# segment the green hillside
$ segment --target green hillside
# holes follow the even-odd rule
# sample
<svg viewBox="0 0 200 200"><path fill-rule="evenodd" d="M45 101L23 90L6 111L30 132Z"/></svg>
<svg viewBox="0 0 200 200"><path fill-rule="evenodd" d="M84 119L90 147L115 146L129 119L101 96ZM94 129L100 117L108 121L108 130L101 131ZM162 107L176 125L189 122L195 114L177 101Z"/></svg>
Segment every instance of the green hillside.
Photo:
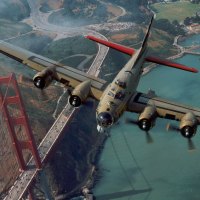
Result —
<svg viewBox="0 0 200 200"><path fill-rule="evenodd" d="M188 17L195 15L197 11L200 11L200 4L193 4L189 2L185 2L186 1L182 2L176 2L165 4L161 3L153 4L152 6L153 10L157 13L156 18L157 19L166 19L166 18L170 20L170 21L177 20L180 22L184 20L187 16Z"/></svg>

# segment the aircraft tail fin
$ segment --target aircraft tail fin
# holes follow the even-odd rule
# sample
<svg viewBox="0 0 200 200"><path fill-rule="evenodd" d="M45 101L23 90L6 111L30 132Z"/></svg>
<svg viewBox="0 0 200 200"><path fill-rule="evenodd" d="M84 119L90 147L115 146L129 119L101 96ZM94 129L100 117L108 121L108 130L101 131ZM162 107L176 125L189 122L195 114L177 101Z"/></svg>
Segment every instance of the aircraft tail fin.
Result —
<svg viewBox="0 0 200 200"><path fill-rule="evenodd" d="M141 48L144 48L147 44L148 39L150 34L151 27L153 23L154 17L154 15L153 15L149 24L149 26L147 30L147 32L142 43Z"/></svg>
<svg viewBox="0 0 200 200"><path fill-rule="evenodd" d="M122 45L112 42L101 39L94 36L88 35L87 34L86 38L101 44L116 50L131 56L136 52L136 50L132 48ZM147 33L145 36L145 37L142 44L142 48L146 45L149 35L152 23L153 23L154 15L151 19L151 21L148 28Z"/></svg>

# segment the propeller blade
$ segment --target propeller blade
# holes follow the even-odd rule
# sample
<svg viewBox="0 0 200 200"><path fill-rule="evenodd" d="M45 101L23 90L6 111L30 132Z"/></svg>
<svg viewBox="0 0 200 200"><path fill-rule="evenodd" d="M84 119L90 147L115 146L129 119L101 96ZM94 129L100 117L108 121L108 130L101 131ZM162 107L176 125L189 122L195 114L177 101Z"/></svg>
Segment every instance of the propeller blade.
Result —
<svg viewBox="0 0 200 200"><path fill-rule="evenodd" d="M70 97L72 94L71 90L69 89L67 89L67 92Z"/></svg>
<svg viewBox="0 0 200 200"><path fill-rule="evenodd" d="M196 148L191 138L188 138L188 149L189 151L193 151L197 149Z"/></svg>
<svg viewBox="0 0 200 200"><path fill-rule="evenodd" d="M92 100L88 99L84 104L84 106L91 108L94 108L94 102Z"/></svg>
<svg viewBox="0 0 200 200"><path fill-rule="evenodd" d="M166 130L169 131L178 131L179 132L180 131L179 127L175 126L177 125L173 125L169 123L168 123L166 127Z"/></svg>
<svg viewBox="0 0 200 200"><path fill-rule="evenodd" d="M150 133L149 132L145 132L146 134L146 140L148 144L150 144L154 142L152 137Z"/></svg>
<svg viewBox="0 0 200 200"><path fill-rule="evenodd" d="M125 123L134 125L138 125L138 120L134 120L134 119L127 118L125 121ZM146 139L147 143L149 144L154 142L152 137L148 131L146 133L145 131Z"/></svg>
<svg viewBox="0 0 200 200"><path fill-rule="evenodd" d="M49 100L49 96L46 91L47 90L40 90L38 94L40 94L38 96L40 97L42 101L46 101Z"/></svg>
<svg viewBox="0 0 200 200"><path fill-rule="evenodd" d="M24 84L32 84L33 86L33 82L32 78L25 76L21 74L20 74L18 79L19 83Z"/></svg>
<svg viewBox="0 0 200 200"><path fill-rule="evenodd" d="M129 118L125 120L125 123L130 124L132 124L137 125L138 123L138 121L133 119L129 119Z"/></svg>
<svg viewBox="0 0 200 200"><path fill-rule="evenodd" d="M19 84L25 85L32 88L35 88L35 86L34 86L32 78L22 75L19 75L19 80L18 78ZM36 93L38 94L38 99L44 101L49 100L49 97L45 91L46 90L38 90L40 89L36 90L40 92Z"/></svg>
<svg viewBox="0 0 200 200"><path fill-rule="evenodd" d="M196 148L192 140L190 139L192 138L188 138L188 149L189 151L193 151L197 149ZM177 131L180 132L180 129L175 125L167 124L167 128L166 126L167 131L171 131L169 130L173 131Z"/></svg>

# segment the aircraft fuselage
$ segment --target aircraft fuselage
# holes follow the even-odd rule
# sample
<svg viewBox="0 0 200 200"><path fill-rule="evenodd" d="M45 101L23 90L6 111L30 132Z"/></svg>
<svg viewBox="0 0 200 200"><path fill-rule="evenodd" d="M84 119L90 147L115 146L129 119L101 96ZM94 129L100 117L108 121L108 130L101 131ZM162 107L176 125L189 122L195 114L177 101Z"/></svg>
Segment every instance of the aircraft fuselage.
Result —
<svg viewBox="0 0 200 200"><path fill-rule="evenodd" d="M142 72L144 59L146 54L146 48L144 49L139 49L131 58L127 63L120 71L113 81L113 82L108 85L100 100L99 105L98 105L96 114L97 122L98 126L102 128L103 129L110 127L113 123L117 122L120 117L126 109L127 103L131 97L136 91Z"/></svg>

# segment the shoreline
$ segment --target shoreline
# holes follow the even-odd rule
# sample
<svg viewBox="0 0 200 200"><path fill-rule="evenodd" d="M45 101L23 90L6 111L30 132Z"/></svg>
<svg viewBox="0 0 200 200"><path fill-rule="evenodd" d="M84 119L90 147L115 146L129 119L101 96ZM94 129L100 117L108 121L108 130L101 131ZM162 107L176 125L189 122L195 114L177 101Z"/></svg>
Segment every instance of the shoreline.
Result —
<svg viewBox="0 0 200 200"><path fill-rule="evenodd" d="M172 56L165 58L171 60L175 60L175 59L183 57L185 54L189 54L188 52L192 50L194 50L200 48L200 45L192 46L194 45L187 47L188 50L186 52L186 48L184 48L184 47L178 44L178 41L181 37L182 41L187 39L189 37L193 35L197 35L200 34L200 33L191 33L191 32L185 36L183 36L179 35L174 38L174 42L173 45L176 46L179 51L180 52ZM144 68L142 75L144 76L145 75L151 72L154 68L158 67L158 64L155 64L153 63ZM192 54L192 53L193 52L189 53Z"/></svg>

